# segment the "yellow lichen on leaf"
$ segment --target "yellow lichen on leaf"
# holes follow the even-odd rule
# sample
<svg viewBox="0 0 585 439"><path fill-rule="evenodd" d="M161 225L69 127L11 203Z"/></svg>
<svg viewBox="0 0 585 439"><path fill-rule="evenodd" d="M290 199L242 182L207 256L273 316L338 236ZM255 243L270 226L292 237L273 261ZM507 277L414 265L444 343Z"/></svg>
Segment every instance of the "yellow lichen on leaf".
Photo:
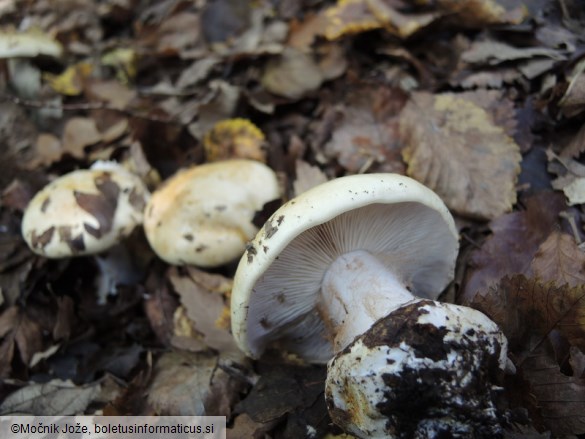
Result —
<svg viewBox="0 0 585 439"><path fill-rule="evenodd" d="M185 337L192 338L202 338L196 332L193 328L191 321L188 317L184 306L178 306L173 315L173 332L175 336Z"/></svg>
<svg viewBox="0 0 585 439"><path fill-rule="evenodd" d="M84 80L90 76L93 70L93 66L87 62L81 62L67 68L64 72L58 75L54 75L49 73L44 73L44 78L52 89L63 95L70 96L79 96L83 91L83 86Z"/></svg>
<svg viewBox="0 0 585 439"><path fill-rule="evenodd" d="M265 137L261 130L248 120L244 119L237 118L233 119L229 119L218 122L204 137L203 142L207 157L210 162L235 158L256 160L262 162L266 162L265 149Z"/></svg>
<svg viewBox="0 0 585 439"><path fill-rule="evenodd" d="M448 93L436 95L424 92L414 93L400 116L400 136L404 147L402 154L407 166L407 174L427 185L441 196L450 209L462 215L482 219L493 219L510 210L516 201L516 181L520 168L520 149L504 128L496 123L491 113L483 108L492 106L494 99L502 99L495 95L481 95L477 92L457 94ZM480 107L477 96L484 100ZM513 109L508 118L514 118Z"/></svg>
<svg viewBox="0 0 585 439"><path fill-rule="evenodd" d="M228 306L224 306L224 307L221 314L215 322L215 326L222 329L227 329L229 330L231 326L231 311L229 307Z"/></svg>
<svg viewBox="0 0 585 439"><path fill-rule="evenodd" d="M136 53L133 49L123 48L118 48L103 55L100 62L105 66L109 66L114 68L116 72L116 76L119 81L124 84L127 84L135 78L137 71L137 57Z"/></svg>
<svg viewBox="0 0 585 439"><path fill-rule="evenodd" d="M325 10L326 24L324 35L329 40L334 40L346 35L358 34L370 30L382 28L382 24L371 10L367 0L339 0L337 4Z"/></svg>

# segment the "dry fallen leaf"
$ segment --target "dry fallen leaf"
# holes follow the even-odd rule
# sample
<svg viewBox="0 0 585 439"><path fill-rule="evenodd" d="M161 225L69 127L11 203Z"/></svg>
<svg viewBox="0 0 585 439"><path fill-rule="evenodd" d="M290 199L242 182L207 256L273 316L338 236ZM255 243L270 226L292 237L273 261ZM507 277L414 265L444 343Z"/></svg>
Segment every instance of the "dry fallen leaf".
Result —
<svg viewBox="0 0 585 439"><path fill-rule="evenodd" d="M482 311L498 324L508 339L512 356L519 372L530 384L531 397L536 398L536 404L547 428L551 430L556 437L585 433L585 380L579 377L562 373L554 352L549 346L551 339L558 339L558 335L564 338L569 345L584 352L585 348L585 283L572 288L567 285L558 286L551 282L545 284L533 279L528 279L521 274L504 278L488 295L477 297L472 306ZM520 397L527 398L527 394Z"/></svg>
<svg viewBox="0 0 585 439"><path fill-rule="evenodd" d="M135 90L133 90L122 84L114 80L107 81L95 79L92 79L87 82L85 89L86 96L92 100L105 102L107 105L117 109L126 109L131 101L135 98L137 94Z"/></svg>
<svg viewBox="0 0 585 439"><path fill-rule="evenodd" d="M37 138L35 148L36 155L28 167L33 169L39 165L47 166L61 159L63 152L60 140L52 134L48 133L41 133Z"/></svg>
<svg viewBox="0 0 585 439"><path fill-rule="evenodd" d="M522 364L523 376L530 384L530 392L537 401L540 413L546 425L551 431L555 437L575 437L574 435L585 433L585 379L573 376L568 376L561 371L553 356L540 346L527 357Z"/></svg>
<svg viewBox="0 0 585 439"><path fill-rule="evenodd" d="M481 64L494 65L509 61L514 61L527 59L535 57L548 57L557 60L565 58L559 51L544 47L524 47L520 48L501 42L488 40L486 41L479 41L473 42L469 48L461 54L461 60L471 64Z"/></svg>
<svg viewBox="0 0 585 439"><path fill-rule="evenodd" d="M585 254L579 247L572 236L558 231L554 230L547 239L540 246L532 262L532 271L537 278L544 282L549 282L551 281L560 286L566 284L570 287L574 287L585 284Z"/></svg>
<svg viewBox="0 0 585 439"><path fill-rule="evenodd" d="M217 365L217 357L213 355L182 352L167 352L156 363L153 373L154 377L148 392L148 402L156 411L160 415L201 416L206 414L204 402L209 390L210 382Z"/></svg>
<svg viewBox="0 0 585 439"><path fill-rule="evenodd" d="M231 280L220 275L207 273L194 267L185 267L186 273L182 275L176 267L169 270L169 277L174 289L179 295L182 303L196 331L203 336L203 341L210 347L227 356L240 359L242 355L229 331L229 325L226 326L223 320L227 306L227 295L231 290Z"/></svg>
<svg viewBox="0 0 585 439"><path fill-rule="evenodd" d="M508 2L505 0L419 0L418 4L430 4L434 6L443 14L458 24L471 28L499 24L519 24L527 15L527 8L520 2Z"/></svg>
<svg viewBox="0 0 585 439"><path fill-rule="evenodd" d="M81 159L85 157L85 153L84 148L97 143L101 141L102 137L97 128L94 120L90 118L78 117L72 117L67 122L64 128L62 141L63 147L63 151L72 155L73 157Z"/></svg>
<svg viewBox="0 0 585 439"><path fill-rule="evenodd" d="M493 234L487 238L481 247L472 254L466 281L463 288L462 301L468 304L476 294L483 295L489 293L489 287L498 283L503 276L519 273L527 274L533 259L539 247L550 234L558 221L558 214L566 207L562 196L552 192L540 192L525 201L526 210L504 215L492 221L489 226Z"/></svg>
<svg viewBox="0 0 585 439"><path fill-rule="evenodd" d="M562 190L566 197L569 205L585 204L585 166L575 159L559 157L550 149L545 152L549 160L548 171L559 176L551 182L553 189Z"/></svg>
<svg viewBox="0 0 585 439"><path fill-rule="evenodd" d="M29 364L34 354L42 350L42 338L41 327L18 307L14 306L4 311L0 317L0 337L2 341L0 345L0 349L6 356L1 357L0 366L0 376L6 377L10 371L10 366L14 353L14 347L17 347L19 352L21 361L25 364Z"/></svg>
<svg viewBox="0 0 585 439"><path fill-rule="evenodd" d="M573 76L568 85L566 92L559 102L560 109L566 117L574 117L582 113L585 109L585 61L581 60L574 69Z"/></svg>
<svg viewBox="0 0 585 439"><path fill-rule="evenodd" d="M573 346L585 351L585 284L581 284L575 287L570 287L566 284L559 286L551 282L546 284L534 279L529 279L520 274L505 277L485 296L477 296L471 305L483 312L498 324L508 339L510 347L518 363L522 363L523 359L536 349L539 344L554 331L558 331Z"/></svg>
<svg viewBox="0 0 585 439"><path fill-rule="evenodd" d="M338 109L338 121L335 126L330 140L325 146L325 153L330 157L336 158L343 167L351 173L370 172L389 172L404 173L404 167L400 155L400 144L397 139L398 125L397 116L405 103L406 97L405 93L398 89L389 87L371 87L365 86L355 88L344 101L344 106Z"/></svg>
<svg viewBox="0 0 585 439"><path fill-rule="evenodd" d="M12 393L4 400L0 406L0 414L5 415L13 413L28 414L39 416L65 416L83 413L88 406L100 393L101 384L90 384L81 386L77 386L72 382L55 379L45 383L32 383Z"/></svg>
<svg viewBox="0 0 585 439"><path fill-rule="evenodd" d="M425 92L416 92L400 115L400 133L404 144L403 157L407 164L407 174L420 181L438 193L450 209L461 215L482 219L493 219L510 210L516 201L516 180L519 173L521 157L519 147L502 126L496 124L494 116L483 108L493 104L494 96L481 107L474 102L474 91L462 94L446 93L435 95Z"/></svg>
<svg viewBox="0 0 585 439"><path fill-rule="evenodd" d="M370 30L382 28L382 23L374 14L366 0L339 0L335 6L331 6L323 12L325 28L324 33L327 39L332 40L339 38L345 35L349 35L361 33Z"/></svg>
<svg viewBox="0 0 585 439"><path fill-rule="evenodd" d="M255 422L250 416L244 413L237 416L234 421L232 427L226 430L226 439L257 438L265 438L267 435L274 427L278 421L274 421L266 423Z"/></svg>
<svg viewBox="0 0 585 439"><path fill-rule="evenodd" d="M300 98L309 93L318 89L321 85L323 81L323 77L319 68L311 56L292 48L285 49L280 57L270 60L267 64L261 79L261 83L266 89L273 94L295 100Z"/></svg>
<svg viewBox="0 0 585 439"><path fill-rule="evenodd" d="M293 187L294 197L314 187L327 181L328 179L321 169L315 166L312 166L308 163L302 160L297 160L295 166L296 177L293 183Z"/></svg>

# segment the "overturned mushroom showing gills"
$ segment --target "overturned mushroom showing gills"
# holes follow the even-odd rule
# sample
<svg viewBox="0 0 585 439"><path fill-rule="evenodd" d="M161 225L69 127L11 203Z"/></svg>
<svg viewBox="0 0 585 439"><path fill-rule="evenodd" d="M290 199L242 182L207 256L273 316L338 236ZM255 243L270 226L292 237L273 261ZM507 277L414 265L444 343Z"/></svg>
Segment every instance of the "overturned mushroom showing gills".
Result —
<svg viewBox="0 0 585 439"><path fill-rule="evenodd" d="M259 357L268 346L275 346L294 352L311 362L324 363L330 360L326 394L331 416L336 423L359 437L435 437L434 433L457 434L467 421L475 437L484 437L481 425L486 424L494 435L499 428L492 397L494 383L505 366L506 340L493 322L476 310L433 301L453 278L458 245L458 236L453 219L445 205L434 192L409 177L391 174L367 174L340 178L315 187L286 203L266 223L248 247L238 266L232 293L232 331L240 348L252 357ZM406 379L412 400L409 410L400 412L404 391L392 392L393 382ZM451 391L449 398L426 397L429 381L436 381L443 395ZM469 407L482 411L482 415L472 416ZM396 330L392 325L396 319L404 321ZM487 372L475 376L485 366Z"/></svg>
<svg viewBox="0 0 585 439"><path fill-rule="evenodd" d="M150 194L139 177L127 171L120 165L110 162L100 162L93 169L73 171L54 180L35 195L25 210L21 228L24 239L35 253L50 258L59 258L95 254L102 252L116 245L142 223L144 209Z"/></svg>
<svg viewBox="0 0 585 439"><path fill-rule="evenodd" d="M250 160L229 160L208 164L200 165L180 172L165 182L161 188L154 193L146 208L144 224L145 233L152 248L165 262L178 265L191 264L203 267L215 267L229 262L241 256L245 249L246 243L258 230L252 221L256 211L261 210L264 204L280 197L280 191L277 177L271 169L262 163Z"/></svg>

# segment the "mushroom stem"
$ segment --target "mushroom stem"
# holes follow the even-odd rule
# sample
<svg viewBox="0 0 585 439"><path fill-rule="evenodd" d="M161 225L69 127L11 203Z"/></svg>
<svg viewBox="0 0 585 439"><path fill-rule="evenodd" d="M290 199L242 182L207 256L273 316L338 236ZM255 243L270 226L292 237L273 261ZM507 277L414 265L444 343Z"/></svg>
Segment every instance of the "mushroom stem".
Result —
<svg viewBox="0 0 585 439"><path fill-rule="evenodd" d="M336 354L352 342L354 338L367 331L376 321L409 302L418 300L405 286L398 276L381 263L373 254L362 250L357 250L339 256L330 266L324 276L321 292L321 301L319 308L321 316L326 323L327 328L333 339L333 349Z"/></svg>

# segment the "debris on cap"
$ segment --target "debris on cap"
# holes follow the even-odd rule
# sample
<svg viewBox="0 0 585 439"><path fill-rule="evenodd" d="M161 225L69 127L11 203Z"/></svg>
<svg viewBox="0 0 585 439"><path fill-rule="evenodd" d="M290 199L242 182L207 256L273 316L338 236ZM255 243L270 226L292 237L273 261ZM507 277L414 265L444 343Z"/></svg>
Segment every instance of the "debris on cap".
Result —
<svg viewBox="0 0 585 439"><path fill-rule="evenodd" d="M73 171L56 179L38 192L28 205L23 217L21 230L25 241L35 253L50 258L59 258L100 253L115 245L132 232L143 221L143 211L149 197L149 192L140 178L114 163L101 163L94 169Z"/></svg>

